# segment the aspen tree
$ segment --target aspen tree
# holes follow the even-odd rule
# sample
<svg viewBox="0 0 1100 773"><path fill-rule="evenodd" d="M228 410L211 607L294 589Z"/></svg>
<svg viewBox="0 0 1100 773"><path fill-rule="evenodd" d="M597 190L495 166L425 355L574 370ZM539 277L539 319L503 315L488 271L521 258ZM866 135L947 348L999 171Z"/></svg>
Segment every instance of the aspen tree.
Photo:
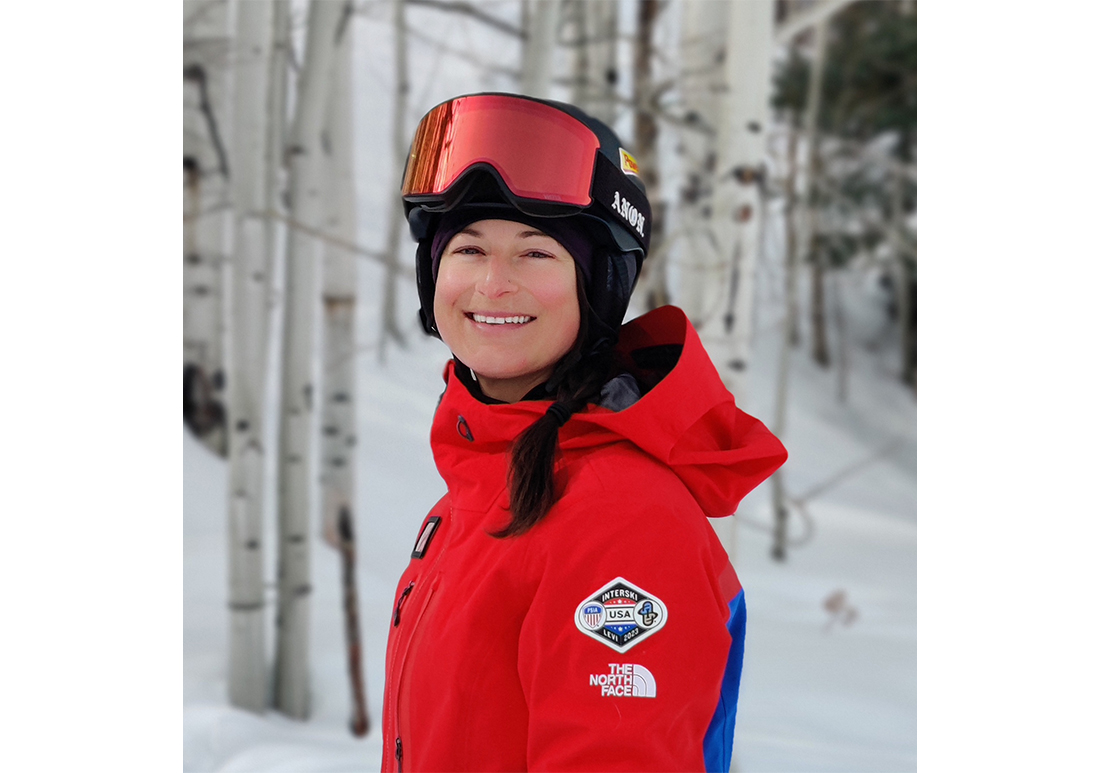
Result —
<svg viewBox="0 0 1100 773"><path fill-rule="evenodd" d="M559 0L526 0L524 10L524 15L528 22L525 26L527 37L523 49L521 65L520 90L525 95L547 99L550 95L550 85L553 72L553 55L559 15Z"/></svg>
<svg viewBox="0 0 1100 773"><path fill-rule="evenodd" d="M811 265L811 286L810 309L813 359L826 368L830 362L826 328L824 276L825 272L825 255L818 242L819 204L817 195L822 172L820 120L823 76L826 62L828 27L828 18L816 23L813 34L813 54L811 58L806 125L809 154L809 172L807 186L808 203L806 207L805 230L802 242L808 251L808 258Z"/></svg>
<svg viewBox="0 0 1100 773"><path fill-rule="evenodd" d="M273 262L278 255L281 231L279 216L284 215L285 203L282 195L284 182L287 120L287 96L291 41L290 36L290 0L272 0L271 20L273 33L271 53L269 57L269 74L267 80L267 133L265 147L265 189L264 208L266 216L265 223L265 250ZM269 297L269 302L274 306L274 299Z"/></svg>
<svg viewBox="0 0 1100 773"><path fill-rule="evenodd" d="M334 548L339 548L338 521L341 508L348 507L354 514L355 378L355 328L357 271L356 256L340 244L326 240L323 249L323 314L324 340L321 457L322 519L324 539ZM352 97L352 38L350 25L346 25L336 47L324 134L326 141L326 186L324 194L324 232L346 243L356 242L356 197L353 174Z"/></svg>
<svg viewBox="0 0 1100 773"><path fill-rule="evenodd" d="M616 88L619 78L617 57L618 15L618 0L573 0L570 10L573 22L573 103L589 114L609 125L613 125L616 111Z"/></svg>
<svg viewBox="0 0 1100 773"><path fill-rule="evenodd" d="M287 238L286 305L282 370L280 445L278 461L279 517L278 606L275 693L276 707L293 718L307 718L310 708L308 643L310 600L310 516L313 499L313 448L316 381L314 372L315 316L318 312L317 273L319 253L317 239L300 229L291 228ZM344 8L342 3L313 0L309 5L306 49L298 85L297 100L288 153L291 213L294 220L314 230L320 226L323 212L324 167L321 141L336 31Z"/></svg>
<svg viewBox="0 0 1100 773"><path fill-rule="evenodd" d="M723 4L726 12L722 78L725 88L717 93L711 230L718 255L715 272L708 264L706 280L716 284L727 309L724 315L707 315L701 335L703 340L726 351L715 357L724 382L738 400L744 402L747 382L745 375L749 358L755 268L763 210L762 188L768 108L774 3L770 0L756 0ZM715 524L715 529L732 560L736 553L736 523L729 519Z"/></svg>
<svg viewBox="0 0 1100 773"><path fill-rule="evenodd" d="M687 2L682 5L680 47L681 89L687 126L679 128L680 144L685 170L685 183L680 204L682 239L682 253L677 264L679 279L677 302L699 330L704 342L713 346L721 331L717 321L722 310L729 267L729 257L718 241L714 225L714 190L716 182L716 131L727 90L723 65L728 12L725 3ZM737 524L735 519L726 518L710 521L732 561L735 557Z"/></svg>
<svg viewBox="0 0 1100 773"><path fill-rule="evenodd" d="M720 107L717 137L717 175L715 193L715 229L718 243L728 256L729 272L725 277L728 296L728 311L723 321L728 337L726 356L720 358L720 370L727 385L739 399L745 400L746 372L750 360L755 271L759 248L763 208L762 190L766 147L765 130L769 123L770 66L773 43L774 3L769 0L727 3L728 13L725 63L725 78L728 88Z"/></svg>
<svg viewBox="0 0 1100 773"><path fill-rule="evenodd" d="M819 141L817 127L819 122L825 34L829 16L816 16L812 24L814 52L804 122L810 161L806 175L798 175L797 146L800 134L796 124L789 127L787 194L788 216L786 270L786 306L777 381L775 418L771 425L772 432L782 440L786 432L791 350L797 340L797 277L801 251L812 249L817 223L817 211L811 200L818 173ZM771 556L778 561L786 560L788 541L789 508L785 490L784 475L778 470L771 478L773 521ZM799 203L794 202L800 176L803 183L803 194Z"/></svg>
<svg viewBox="0 0 1100 773"><path fill-rule="evenodd" d="M227 92L228 4L226 0L186 1L184 5L184 94L183 117L184 179L183 314L184 422L205 445L220 455L226 455L224 394L225 370L224 276L229 235L229 167L223 134L227 127Z"/></svg>
<svg viewBox="0 0 1100 773"><path fill-rule="evenodd" d="M782 334L780 338L780 358L776 384L775 417L769 428L781 440L785 434L789 387L790 360L792 351L797 342L797 328L798 316L797 290L798 246L796 222L796 213L800 210L796 205L797 153L800 132L793 123L788 127L787 170L785 189L787 211L785 219L786 226L785 263L785 309ZM777 470L770 479L774 524L771 556L779 562L786 558L787 530L789 512L782 470Z"/></svg>
<svg viewBox="0 0 1100 773"><path fill-rule="evenodd" d="M719 250L713 227L716 145L715 140L722 94L725 88L723 63L727 17L725 4L712 2L685 2L682 6L680 52L681 72L681 91L687 125L679 129L685 177L680 204L682 236L680 258L677 262L678 275L677 302L700 331L717 332L717 326L707 324L710 319L716 318L723 300L725 283L719 280L724 276L728 259L724 250Z"/></svg>
<svg viewBox="0 0 1100 773"><path fill-rule="evenodd" d="M410 138L406 138L405 124L410 86L407 59L407 32L404 0L394 0L395 54L395 77L394 110L391 127L391 154L395 183L391 186L390 213L387 231L386 249L384 253L385 267L382 312L382 326L379 352L380 360L385 361L387 342L391 339L401 346L405 346L405 338L397 319L397 280L400 273L400 253L407 227L399 188L403 178L405 161Z"/></svg>
<svg viewBox="0 0 1100 773"><path fill-rule="evenodd" d="M657 95L653 78L654 35L657 19L664 6L659 0L641 0L638 5L637 31L634 50L633 66L634 114L633 149L652 210L652 221L650 231L650 254L642 266L635 294L641 298L647 310L668 304L669 296L662 246L664 236L665 206L661 198L660 172L657 154L659 127L657 121Z"/></svg>
<svg viewBox="0 0 1100 773"><path fill-rule="evenodd" d="M365 735L369 726L365 698L354 569L355 457L356 429L355 393L356 343L355 329L357 268L355 254L332 241L325 241L323 265L324 361L321 448L322 532L327 543L341 552L346 636L349 649L349 673L352 695L352 733L358 736ZM356 200L353 171L352 90L353 37L349 14L344 16L338 33L325 128L326 167L325 214L324 231L344 243L356 242Z"/></svg>
<svg viewBox="0 0 1100 773"><path fill-rule="evenodd" d="M234 705L258 712L264 709L267 697L264 639L263 527L262 493L265 450L263 443L263 407L266 376L267 322L270 263L264 236L266 121L266 79L271 46L270 4L242 3L238 8L234 46L233 179L234 238L228 384L229 402L229 603L230 611L229 698Z"/></svg>

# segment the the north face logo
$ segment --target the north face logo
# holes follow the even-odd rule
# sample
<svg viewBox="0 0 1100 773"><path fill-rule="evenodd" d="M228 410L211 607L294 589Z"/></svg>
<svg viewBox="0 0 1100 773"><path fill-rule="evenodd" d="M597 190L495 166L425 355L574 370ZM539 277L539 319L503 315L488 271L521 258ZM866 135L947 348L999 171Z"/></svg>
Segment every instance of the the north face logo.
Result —
<svg viewBox="0 0 1100 773"><path fill-rule="evenodd" d="M623 664L609 663L609 673L599 674L590 674L590 686L599 687L601 696L606 697L638 697L655 698L657 693L656 688L656 681L651 671L639 664Z"/></svg>

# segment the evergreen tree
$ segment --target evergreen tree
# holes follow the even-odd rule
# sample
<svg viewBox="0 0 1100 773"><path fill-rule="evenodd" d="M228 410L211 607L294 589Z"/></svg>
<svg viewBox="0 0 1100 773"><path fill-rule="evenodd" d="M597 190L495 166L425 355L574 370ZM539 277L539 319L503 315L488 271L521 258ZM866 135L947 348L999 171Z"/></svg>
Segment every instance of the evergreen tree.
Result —
<svg viewBox="0 0 1100 773"><path fill-rule="evenodd" d="M917 20L915 3L880 0L861 0L838 12L830 22L830 38L823 71L822 98L817 127L823 138L824 156L820 184L815 186L809 205L818 209L820 226L811 242L811 260L820 260L833 268L845 265L858 253L872 253L883 241L889 245L896 267L891 279L897 295L891 311L899 317L902 331L903 381L916 386L916 236L905 224L916 209L917 83ZM810 62L794 47L793 54L777 73L772 106L791 117L796 126L807 106Z"/></svg>

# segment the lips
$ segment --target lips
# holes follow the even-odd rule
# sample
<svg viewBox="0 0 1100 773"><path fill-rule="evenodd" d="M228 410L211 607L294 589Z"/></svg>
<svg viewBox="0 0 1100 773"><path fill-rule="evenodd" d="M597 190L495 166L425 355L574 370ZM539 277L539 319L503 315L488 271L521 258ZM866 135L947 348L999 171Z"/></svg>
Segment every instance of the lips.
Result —
<svg viewBox="0 0 1100 773"><path fill-rule="evenodd" d="M500 315L496 314L490 315L473 312L467 312L466 317L476 322L485 324L496 325L521 325L532 321L536 318L528 315Z"/></svg>

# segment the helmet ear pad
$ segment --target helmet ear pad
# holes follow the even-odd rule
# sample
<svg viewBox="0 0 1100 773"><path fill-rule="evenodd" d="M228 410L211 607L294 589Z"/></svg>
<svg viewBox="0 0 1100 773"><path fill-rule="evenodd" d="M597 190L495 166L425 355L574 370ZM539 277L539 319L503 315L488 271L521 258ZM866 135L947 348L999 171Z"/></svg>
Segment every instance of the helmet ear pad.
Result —
<svg viewBox="0 0 1100 773"><path fill-rule="evenodd" d="M638 262L635 253L619 251L613 247L600 247L593 253L592 276L585 289L590 315L587 350L595 352L614 346L618 339L618 331L627 310L630 296L638 278Z"/></svg>
<svg viewBox="0 0 1100 773"><path fill-rule="evenodd" d="M427 335L441 338L434 317L434 306L435 280L433 276L431 250L432 238L421 238L418 244L416 256L416 281L420 302L419 317L423 330Z"/></svg>

